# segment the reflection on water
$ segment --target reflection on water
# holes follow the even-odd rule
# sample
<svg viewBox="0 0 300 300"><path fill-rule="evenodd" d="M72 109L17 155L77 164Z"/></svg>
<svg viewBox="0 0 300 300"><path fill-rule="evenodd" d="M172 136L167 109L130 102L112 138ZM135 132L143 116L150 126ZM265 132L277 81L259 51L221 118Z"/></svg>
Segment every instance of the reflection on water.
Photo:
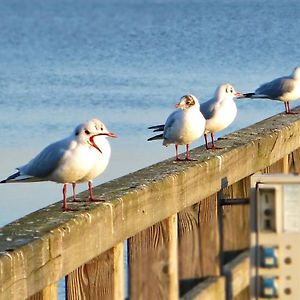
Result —
<svg viewBox="0 0 300 300"><path fill-rule="evenodd" d="M25 163L49 143L69 135L76 125L95 116L103 120L111 131L116 132L120 138L112 141L112 161L106 172L94 182L101 183L174 155L174 147L162 148L159 142L147 143L147 126L163 122L183 93L194 93L202 102L212 95L217 85L223 82L230 82L241 92L250 92L260 83L291 72L294 66L299 64L299 35L300 21L297 15L300 7L300 1L221 0L217 1L175 1L149 0L141 4L136 0L109 1L33 0L1 0L0 5L0 121L1 158L0 179L13 172L13 168ZM61 186L53 183L0 185L1 199L0 226L29 212L61 199ZM264 100L238 102L239 114L234 124L220 135L243 127L283 110L281 103ZM203 144L202 140L191 146Z"/></svg>

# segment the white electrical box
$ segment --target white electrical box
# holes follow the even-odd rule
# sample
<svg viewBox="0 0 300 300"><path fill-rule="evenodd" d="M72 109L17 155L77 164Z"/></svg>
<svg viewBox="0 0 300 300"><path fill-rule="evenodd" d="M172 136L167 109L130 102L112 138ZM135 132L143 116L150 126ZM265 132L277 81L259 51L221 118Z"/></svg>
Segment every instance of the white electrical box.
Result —
<svg viewBox="0 0 300 300"><path fill-rule="evenodd" d="M251 177L251 246L250 250L251 260L251 299L267 299L300 300L300 176L291 174L256 174Z"/></svg>

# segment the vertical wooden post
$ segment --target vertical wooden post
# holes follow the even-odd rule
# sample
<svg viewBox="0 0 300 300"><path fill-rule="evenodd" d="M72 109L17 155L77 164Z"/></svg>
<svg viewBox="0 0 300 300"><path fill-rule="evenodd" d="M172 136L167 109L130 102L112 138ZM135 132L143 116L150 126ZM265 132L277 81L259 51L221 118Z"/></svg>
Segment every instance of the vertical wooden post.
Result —
<svg viewBox="0 0 300 300"><path fill-rule="evenodd" d="M227 205L222 207L223 217L223 248L224 252L223 255L225 263L230 260L234 258L240 251L249 247L250 243L250 205ZM225 199L249 198L250 192L250 176L243 179L228 187L223 190L223 195ZM247 298L241 298L244 296L249 294L249 288L247 288L238 295L236 295L233 299L237 300L240 299L249 299ZM232 283L230 277L226 277L226 282L227 290Z"/></svg>
<svg viewBox="0 0 300 300"><path fill-rule="evenodd" d="M288 170L288 164L285 159L281 159L279 160L270 166L269 166L263 170L263 173L280 173L284 172L284 168L287 168Z"/></svg>
<svg viewBox="0 0 300 300"><path fill-rule="evenodd" d="M178 299L178 282L177 237L177 215L175 214L170 217L152 226L132 237L128 241L129 269L130 276L129 281L129 298L132 300L139 299Z"/></svg>
<svg viewBox="0 0 300 300"><path fill-rule="evenodd" d="M300 173L300 148L289 154L289 172L294 173Z"/></svg>
<svg viewBox="0 0 300 300"><path fill-rule="evenodd" d="M287 173L285 174L289 173L289 155L285 155L287 156L284 156L283 161L283 173Z"/></svg>
<svg viewBox="0 0 300 300"><path fill-rule="evenodd" d="M208 198L192 206L185 209L179 213L178 223L179 229L179 275L182 282L182 287L183 291L189 289L200 277L209 276L216 276L220 275L219 260L219 232L217 210L217 199L216 194Z"/></svg>
<svg viewBox="0 0 300 300"><path fill-rule="evenodd" d="M227 205L223 207L223 227L224 241L225 261L226 261L235 255L237 251L242 250L249 247L250 242L249 235L250 237L249 216L249 205ZM248 198L250 190L250 176L243 179L228 187L223 190L223 195L225 199L244 198Z"/></svg>
<svg viewBox="0 0 300 300"><path fill-rule="evenodd" d="M56 284L52 284L42 290L34 295L28 298L28 300L57 300L58 298L57 284L55 283Z"/></svg>
<svg viewBox="0 0 300 300"><path fill-rule="evenodd" d="M124 299L124 247L123 243L119 243L114 247L95 258L86 264L80 267L68 275L66 278L67 299L73 300L78 299L94 299L109 300L113 299L115 300Z"/></svg>

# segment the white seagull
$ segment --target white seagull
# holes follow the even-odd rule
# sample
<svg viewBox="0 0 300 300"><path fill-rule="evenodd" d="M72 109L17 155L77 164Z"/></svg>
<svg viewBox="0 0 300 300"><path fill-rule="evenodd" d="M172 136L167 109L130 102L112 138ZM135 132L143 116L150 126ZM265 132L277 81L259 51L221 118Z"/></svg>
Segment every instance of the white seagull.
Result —
<svg viewBox="0 0 300 300"><path fill-rule="evenodd" d="M237 108L234 99L235 97L239 97L243 94L236 92L232 85L226 83L226 84L219 85L215 92L214 97L204 103L200 105L200 110L206 120L205 130L204 134L206 149L216 149L214 141L214 133L218 132L229 126L235 118L237 113ZM207 135L209 132L211 136L212 145L210 148L208 145Z"/></svg>
<svg viewBox="0 0 300 300"><path fill-rule="evenodd" d="M285 106L285 110L286 114L293 114L289 106L289 102L295 100L300 99L300 65L293 70L292 75L277 78L269 82L263 84L258 88L256 89L254 93L249 93L243 94L244 97L249 98L267 98L267 99L283 101Z"/></svg>
<svg viewBox="0 0 300 300"><path fill-rule="evenodd" d="M66 138L49 145L44 149L34 158L25 165L17 168L17 172L0 182L1 183L31 182L48 181L52 181L63 184L63 210L67 211L67 203L66 196L68 183L73 183L73 201L76 201L76 196L75 187L76 183L88 182L89 198L90 201L96 201L93 196L93 191L92 180L103 172L106 168L109 162L111 151L110 144L105 137L117 137L114 133L109 132L103 123L97 119L92 119L83 124L78 125L70 136Z"/></svg>
<svg viewBox="0 0 300 300"><path fill-rule="evenodd" d="M194 141L199 138L203 135L205 126L205 120L200 110L200 106L198 101L196 97L192 95L186 95L181 98L179 103L176 106L177 110L170 114L166 121L165 125L157 125L149 127L148 129L154 129L154 132L159 131L163 131L163 133L155 136L148 139L148 141L163 139L163 145L167 146L170 144L175 144L176 154L176 161L180 160L178 154L178 145L186 145L186 160L190 160L189 145Z"/></svg>

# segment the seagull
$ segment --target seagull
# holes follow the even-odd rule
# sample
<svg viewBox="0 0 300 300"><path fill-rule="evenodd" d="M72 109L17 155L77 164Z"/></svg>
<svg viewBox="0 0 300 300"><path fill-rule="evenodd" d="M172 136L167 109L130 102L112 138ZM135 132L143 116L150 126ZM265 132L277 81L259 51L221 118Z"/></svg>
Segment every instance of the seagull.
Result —
<svg viewBox="0 0 300 300"><path fill-rule="evenodd" d="M149 127L148 129L152 129L156 132L159 131L163 131L163 133L150 138L149 137L148 141L163 139L163 146L167 146L170 144L175 144L176 156L176 161L180 161L178 154L178 145L186 145L186 156L185 160L191 160L190 158L189 145L194 141L199 138L203 135L205 126L205 120L200 110L200 106L198 101L196 97L192 95L184 95L180 100L180 101L176 106L177 110L170 114L166 121L166 123L162 125L157 125Z"/></svg>
<svg viewBox="0 0 300 300"><path fill-rule="evenodd" d="M71 135L66 138L51 144L45 148L35 157L26 164L18 168L18 171L4 180L0 181L0 183L34 182L47 181L51 181L63 184L63 210L68 211L66 195L68 182L73 184L73 201L76 201L76 194L75 187L77 183L88 182L89 198L90 201L97 201L93 195L93 189L92 180L103 172L106 168L109 162L111 151L110 144L105 137L117 137L114 133L108 131L105 125L99 120L95 118L77 126Z"/></svg>
<svg viewBox="0 0 300 300"><path fill-rule="evenodd" d="M214 133L218 132L229 126L235 118L237 113L237 108L234 99L235 97L239 97L243 94L236 92L232 85L226 83L219 86L218 87L215 92L214 97L202 104L201 105L200 110L206 120L205 130L204 134L206 149L216 149L214 141ZM210 148L208 145L207 135L209 132L211 136L212 145Z"/></svg>
<svg viewBox="0 0 300 300"><path fill-rule="evenodd" d="M258 88L256 89L254 93L249 93L243 94L243 97L250 98L267 98L267 99L283 101L285 106L285 110L286 114L293 114L290 108L289 102L300 98L300 65L293 70L292 75L277 78L269 82L263 84Z"/></svg>

